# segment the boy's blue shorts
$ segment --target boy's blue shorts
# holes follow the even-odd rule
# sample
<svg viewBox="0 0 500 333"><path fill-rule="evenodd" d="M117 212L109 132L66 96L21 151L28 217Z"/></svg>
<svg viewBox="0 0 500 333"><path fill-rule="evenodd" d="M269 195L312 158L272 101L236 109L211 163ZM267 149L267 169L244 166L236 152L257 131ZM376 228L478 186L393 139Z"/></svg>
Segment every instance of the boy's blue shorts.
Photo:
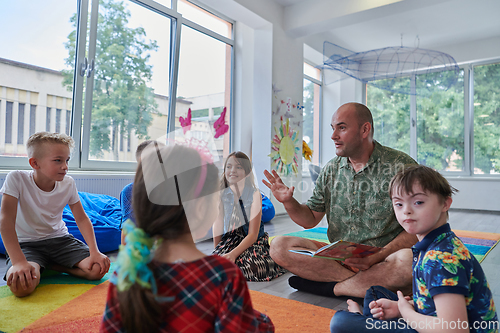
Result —
<svg viewBox="0 0 500 333"><path fill-rule="evenodd" d="M51 264L57 264L65 267L72 268L80 261L90 256L89 248L85 243L77 239L73 235L69 234L64 236L42 240L29 242L21 242L20 245L22 251L28 261L35 262L40 265L40 273L42 273L45 268ZM12 264L7 252L6 254L7 258L6 265L6 273L4 276L4 280L6 280L6 275Z"/></svg>

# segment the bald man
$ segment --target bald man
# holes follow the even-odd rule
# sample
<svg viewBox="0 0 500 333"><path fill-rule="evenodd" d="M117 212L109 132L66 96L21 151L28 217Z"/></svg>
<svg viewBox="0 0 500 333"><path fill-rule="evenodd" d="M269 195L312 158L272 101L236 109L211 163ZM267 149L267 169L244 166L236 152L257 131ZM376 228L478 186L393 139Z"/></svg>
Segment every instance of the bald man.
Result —
<svg viewBox="0 0 500 333"><path fill-rule="evenodd" d="M274 170L270 174L266 169L264 173L268 181L263 180L264 184L270 188L275 198L283 204L291 219L299 225L307 229L315 227L326 214L328 225L328 237L330 242L343 240L383 247L381 251L365 258L349 258L343 262L310 257L290 252L290 249L308 249L314 251L327 244L299 237L279 236L271 242L271 257L280 265L295 274L289 280L289 284L296 289L324 296L345 296L364 297L366 290L373 285L380 285L395 291L400 290L407 294L411 294L412 274L412 255L411 248L417 241L415 236L407 234L399 224L396 219L388 192L389 183L396 172L408 165L417 163L405 153L381 145L373 139L373 119L370 111L365 105L357 103L348 103L341 106L332 116L331 125L333 132L331 138L335 145L337 156L327 163L320 172L313 194L306 204L300 204L293 197L294 187L288 188Z"/></svg>

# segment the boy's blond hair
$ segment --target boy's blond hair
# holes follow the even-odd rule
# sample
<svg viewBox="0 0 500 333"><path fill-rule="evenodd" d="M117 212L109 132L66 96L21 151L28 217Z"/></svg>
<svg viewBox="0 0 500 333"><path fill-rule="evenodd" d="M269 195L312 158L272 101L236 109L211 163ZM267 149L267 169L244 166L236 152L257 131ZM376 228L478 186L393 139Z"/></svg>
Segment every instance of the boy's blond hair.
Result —
<svg viewBox="0 0 500 333"><path fill-rule="evenodd" d="M74 141L71 136L61 133L38 132L31 135L28 140L26 144L27 154L28 152L28 158L36 157L40 157L40 149L43 144L63 144L67 146L71 151L74 147Z"/></svg>

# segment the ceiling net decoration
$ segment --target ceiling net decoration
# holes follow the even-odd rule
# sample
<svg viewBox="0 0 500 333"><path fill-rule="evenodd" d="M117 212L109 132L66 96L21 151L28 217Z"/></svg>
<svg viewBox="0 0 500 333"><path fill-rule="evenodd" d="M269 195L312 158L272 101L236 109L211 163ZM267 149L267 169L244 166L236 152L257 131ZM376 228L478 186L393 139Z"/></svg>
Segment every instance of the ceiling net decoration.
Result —
<svg viewBox="0 0 500 333"><path fill-rule="evenodd" d="M442 52L420 48L402 47L389 47L361 52L354 52L329 42L325 41L323 48L324 61L320 68L324 69L325 84L330 84L350 77L375 86L379 88L405 94L424 94L438 89L447 90L457 82L459 74L459 68L454 58L448 54ZM418 84L410 84L410 80L401 80L401 78L408 77L414 74L419 75Z"/></svg>

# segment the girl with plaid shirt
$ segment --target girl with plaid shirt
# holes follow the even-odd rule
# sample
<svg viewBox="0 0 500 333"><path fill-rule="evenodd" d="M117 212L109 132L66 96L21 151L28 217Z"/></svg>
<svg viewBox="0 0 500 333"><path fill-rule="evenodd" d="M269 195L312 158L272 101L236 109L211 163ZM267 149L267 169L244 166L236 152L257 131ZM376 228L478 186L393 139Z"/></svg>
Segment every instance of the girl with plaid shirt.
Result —
<svg viewBox="0 0 500 333"><path fill-rule="evenodd" d="M206 234L217 215L217 203L219 198L217 182L218 170L204 155L194 149L178 145L159 148L154 142L144 150L135 176L132 200L137 226L128 221L124 224L125 244L121 246L109 288L105 311L99 332L274 332L274 325L267 316L253 309L246 281L240 269L233 263L219 256L207 256L198 250L193 240Z"/></svg>

